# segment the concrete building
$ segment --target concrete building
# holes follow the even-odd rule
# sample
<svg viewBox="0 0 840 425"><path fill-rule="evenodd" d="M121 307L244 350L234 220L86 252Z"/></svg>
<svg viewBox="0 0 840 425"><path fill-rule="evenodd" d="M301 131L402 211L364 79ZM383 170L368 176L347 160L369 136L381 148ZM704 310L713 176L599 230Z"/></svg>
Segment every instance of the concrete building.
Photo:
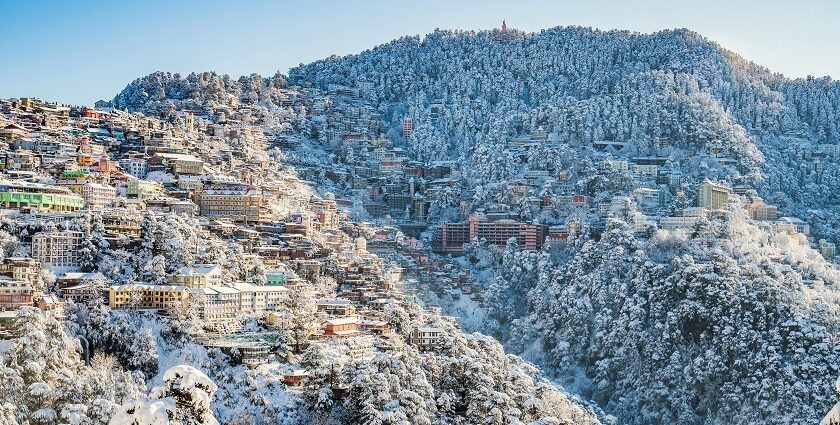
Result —
<svg viewBox="0 0 840 425"><path fill-rule="evenodd" d="M349 316L345 317L342 317L330 319L324 322L322 326L323 336L349 337L355 336L359 334L358 326L360 322L360 318L357 316Z"/></svg>
<svg viewBox="0 0 840 425"><path fill-rule="evenodd" d="M268 219L263 211L264 205L264 198L260 190L242 183L224 183L220 184L208 184L203 191L194 195L194 201L198 206L200 215L212 218L226 218L241 222L260 222Z"/></svg>
<svg viewBox="0 0 840 425"><path fill-rule="evenodd" d="M173 174L178 175L182 174L193 175L202 174L204 165L203 161L192 155L187 154L165 153L157 153L150 158L150 162L160 162L166 165Z"/></svg>
<svg viewBox="0 0 840 425"><path fill-rule="evenodd" d="M698 206L712 210L722 209L727 203L731 191L728 187L723 185L706 180L698 186Z"/></svg>
<svg viewBox="0 0 840 425"><path fill-rule="evenodd" d="M765 204L762 199L758 198L752 201L748 208L748 210L752 219L762 221L772 221L778 219L778 210L777 206Z"/></svg>
<svg viewBox="0 0 840 425"><path fill-rule="evenodd" d="M695 216L681 216L679 217L661 217L659 221L659 227L664 230L685 229L690 229L694 227L694 226L701 217Z"/></svg>
<svg viewBox="0 0 840 425"><path fill-rule="evenodd" d="M40 261L42 266L50 269L54 271L67 271L79 267L79 249L81 245L84 233L76 231L52 231L38 233L32 236L31 255L33 259Z"/></svg>
<svg viewBox="0 0 840 425"><path fill-rule="evenodd" d="M14 208L29 207L44 211L76 211L84 207L85 203L83 198L75 194L68 188L14 180L0 180L0 203L5 208Z"/></svg>
<svg viewBox="0 0 840 425"><path fill-rule="evenodd" d="M833 243L829 242L824 239L820 239L817 245L818 249L823 256L828 259L836 256L837 252L836 245Z"/></svg>
<svg viewBox="0 0 840 425"><path fill-rule="evenodd" d="M30 282L11 278L6 276L0 276L0 310L12 310L24 306L33 306L34 287Z"/></svg>
<svg viewBox="0 0 840 425"><path fill-rule="evenodd" d="M111 308L116 309L142 309L173 310L183 308L188 297L189 293L189 289L184 286L176 285L159 285L137 284L111 286L108 290L108 303Z"/></svg>
<svg viewBox="0 0 840 425"><path fill-rule="evenodd" d="M89 182L88 182L81 186L81 192L80 194L85 201L89 209L102 209L112 206L116 197L116 189L112 186Z"/></svg>
<svg viewBox="0 0 840 425"><path fill-rule="evenodd" d="M4 259L0 265L0 274L16 280L21 280L31 282L35 282L41 270L40 263L35 258L21 257L10 257Z"/></svg>
<svg viewBox="0 0 840 425"><path fill-rule="evenodd" d="M127 173L139 179L145 178L149 171L148 166L148 161L144 158L136 157L134 158L121 159L119 162L120 167Z"/></svg>
<svg viewBox="0 0 840 425"><path fill-rule="evenodd" d="M426 351L435 350L441 347L443 333L442 329L435 327L415 327L410 331L409 338L409 343L416 346L421 351Z"/></svg>
<svg viewBox="0 0 840 425"><path fill-rule="evenodd" d="M458 253L463 253L463 245L474 239L484 240L489 244L500 246L505 246L510 238L515 238L522 250L532 250L541 249L547 235L547 225L519 222L507 219L490 221L483 215L474 215L465 223L446 223L442 225L439 234L435 237L440 241L434 245L439 252Z"/></svg>
<svg viewBox="0 0 840 425"><path fill-rule="evenodd" d="M163 189L160 183L137 179L139 180L134 180L129 183L127 189L127 194L128 198L139 199L146 199L155 197L162 193Z"/></svg>
<svg viewBox="0 0 840 425"><path fill-rule="evenodd" d="M790 234L798 233L807 236L810 234L810 227L807 223L800 219L795 217L781 217L774 223L776 231L783 232Z"/></svg>

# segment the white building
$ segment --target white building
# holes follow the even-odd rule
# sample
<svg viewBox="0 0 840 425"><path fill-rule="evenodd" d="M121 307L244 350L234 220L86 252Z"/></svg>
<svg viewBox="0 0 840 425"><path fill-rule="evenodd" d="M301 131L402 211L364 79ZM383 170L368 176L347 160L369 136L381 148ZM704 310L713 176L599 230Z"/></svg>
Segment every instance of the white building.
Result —
<svg viewBox="0 0 840 425"><path fill-rule="evenodd" d="M693 228L696 223L700 218L695 216L684 216L682 217L661 217L659 221L659 227L664 230L685 229L689 229Z"/></svg>
<svg viewBox="0 0 840 425"><path fill-rule="evenodd" d="M82 232L75 231L51 232L43 232L33 235L31 249L32 253L32 257L41 262L42 267L48 268L55 272L61 272L71 270L79 267L79 251L83 236Z"/></svg>
<svg viewBox="0 0 840 425"><path fill-rule="evenodd" d="M119 161L119 165L125 172L139 179L145 178L148 173L148 164L145 158L130 158L128 159L124 159Z"/></svg>
<svg viewBox="0 0 840 425"><path fill-rule="evenodd" d="M168 278L169 283L186 286L192 288L203 288L209 286L217 286L222 284L222 267L216 264L196 264L192 266L185 266L180 268L177 273L172 274Z"/></svg>
<svg viewBox="0 0 840 425"><path fill-rule="evenodd" d="M649 212L651 211L655 211L661 207L662 193L659 189L645 188L637 188L632 193L632 195L641 210Z"/></svg>
<svg viewBox="0 0 840 425"><path fill-rule="evenodd" d="M112 186L88 182L81 187L81 196L85 201L87 206L92 209L101 209L112 206L116 197L117 190Z"/></svg>
<svg viewBox="0 0 840 425"><path fill-rule="evenodd" d="M190 289L190 295L191 304L201 318L210 321L216 321L234 318L237 314L263 314L281 309L287 293L288 289L282 286L269 286L255 285L238 282L232 286L220 285L215 285Z"/></svg>

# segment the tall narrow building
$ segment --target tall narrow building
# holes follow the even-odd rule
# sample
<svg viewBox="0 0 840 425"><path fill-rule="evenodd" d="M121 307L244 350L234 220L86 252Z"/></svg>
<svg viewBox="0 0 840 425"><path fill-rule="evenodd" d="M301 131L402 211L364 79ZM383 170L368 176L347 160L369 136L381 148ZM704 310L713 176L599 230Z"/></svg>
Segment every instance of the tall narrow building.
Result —
<svg viewBox="0 0 840 425"><path fill-rule="evenodd" d="M731 190L726 186L706 180L698 186L698 206L712 210L722 209L726 204Z"/></svg>

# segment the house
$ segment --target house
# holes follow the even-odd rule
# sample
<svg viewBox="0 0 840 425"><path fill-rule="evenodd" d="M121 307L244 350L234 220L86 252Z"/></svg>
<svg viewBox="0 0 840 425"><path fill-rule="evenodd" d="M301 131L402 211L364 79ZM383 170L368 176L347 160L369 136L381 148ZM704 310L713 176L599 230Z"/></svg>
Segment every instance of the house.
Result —
<svg viewBox="0 0 840 425"><path fill-rule="evenodd" d="M175 285L182 285L191 288L201 288L209 286L214 286L221 285L222 281L222 267L216 264L194 264L196 265L180 267L179 271L167 277L168 282Z"/></svg>
<svg viewBox="0 0 840 425"><path fill-rule="evenodd" d="M37 300L36 305L41 311L50 316L60 318L64 316L64 302L55 295L53 294L44 294Z"/></svg>
<svg viewBox="0 0 840 425"><path fill-rule="evenodd" d="M347 316L355 314L355 308L351 301L346 299L319 299L314 302L318 312L323 312L330 316Z"/></svg>
<svg viewBox="0 0 840 425"><path fill-rule="evenodd" d="M441 346L443 333L442 329L435 327L429 327L417 326L412 328L409 337L409 343L416 346L421 351L437 350Z"/></svg>
<svg viewBox="0 0 840 425"><path fill-rule="evenodd" d="M297 387L303 386L306 382L310 375L305 369L294 369L294 370L284 373L282 379L284 384L288 386Z"/></svg>
<svg viewBox="0 0 840 425"><path fill-rule="evenodd" d="M358 327L360 320L358 316L349 316L330 319L324 322L322 326L323 334L325 336L350 337L359 334Z"/></svg>

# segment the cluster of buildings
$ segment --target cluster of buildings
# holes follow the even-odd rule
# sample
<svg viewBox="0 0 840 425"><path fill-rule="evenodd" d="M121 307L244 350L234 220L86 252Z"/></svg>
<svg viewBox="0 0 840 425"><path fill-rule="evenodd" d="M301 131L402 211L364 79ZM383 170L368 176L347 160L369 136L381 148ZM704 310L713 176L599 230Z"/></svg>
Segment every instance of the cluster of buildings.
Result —
<svg viewBox="0 0 840 425"><path fill-rule="evenodd" d="M335 282L336 288L329 298L318 299L315 310L305 313L315 324L302 330L304 344L326 344L337 339L355 358L371 355L374 348L388 349L393 331L387 319L390 306L416 302L401 289L401 269L386 265L380 257L367 250L367 236L377 233L372 225L352 223L342 208L343 200L310 195L301 179L268 160L265 149L293 145L295 140L281 134L268 134L245 118L249 105L225 104L223 120L217 111L176 111L166 120L107 108L78 108L29 98L0 101L0 156L0 213L39 230L24 240L30 255L4 259L0 265L0 329L9 330L18 307L35 305L60 317L65 302L106 305L115 310L143 310L169 315L187 315L201 322L207 333L200 336L201 343L240 354L243 364L263 364L274 350L271 340L282 330L302 321L289 312L291 293L322 294L316 282ZM163 219L168 213L191 217L207 235L241 247L242 261L250 276L247 280L230 270L231 264L187 264L150 283L141 273L137 282L117 284L99 273L82 271L91 240L107 242L113 249L137 249L143 245L144 223ZM323 138L365 129L365 134L380 132L380 116L364 102L334 102L333 97L361 94L337 87L330 94L309 89L289 90L283 105L309 110ZM402 153L380 139L365 140L349 137L343 154L371 142L370 158L379 164L371 178L400 176L404 173ZM441 347L444 332L432 326L417 326L408 342L425 351ZM278 332L245 338L237 325L240 315L257 315ZM95 218L101 221L101 229L59 230L58 223ZM444 179L451 171L451 164L437 164L417 172ZM289 384L305 383L305 371L289 375ZM47 271L57 276L51 288L45 286ZM282 202L284 207L273 207L272 202Z"/></svg>

